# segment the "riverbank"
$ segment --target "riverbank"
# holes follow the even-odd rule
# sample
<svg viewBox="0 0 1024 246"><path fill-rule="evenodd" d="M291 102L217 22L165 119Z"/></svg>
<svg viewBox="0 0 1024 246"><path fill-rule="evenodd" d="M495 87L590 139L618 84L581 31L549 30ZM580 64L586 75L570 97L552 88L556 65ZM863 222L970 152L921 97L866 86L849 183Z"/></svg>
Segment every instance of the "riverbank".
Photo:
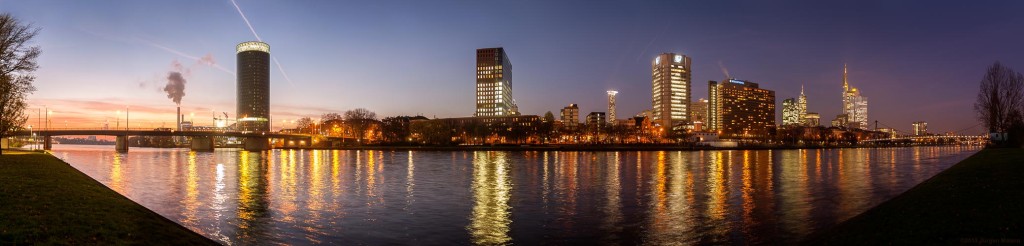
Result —
<svg viewBox="0 0 1024 246"><path fill-rule="evenodd" d="M217 243L187 229L128 199L53 156L46 153L4 150L0 160L0 224L0 245L15 244L61 244L65 245L126 244L198 245L217 245Z"/></svg>
<svg viewBox="0 0 1024 246"><path fill-rule="evenodd" d="M985 149L890 200L825 231L812 235L803 243L811 245L840 245L923 244L927 245L944 244L1021 244L1024 234L1024 179L1024 149Z"/></svg>

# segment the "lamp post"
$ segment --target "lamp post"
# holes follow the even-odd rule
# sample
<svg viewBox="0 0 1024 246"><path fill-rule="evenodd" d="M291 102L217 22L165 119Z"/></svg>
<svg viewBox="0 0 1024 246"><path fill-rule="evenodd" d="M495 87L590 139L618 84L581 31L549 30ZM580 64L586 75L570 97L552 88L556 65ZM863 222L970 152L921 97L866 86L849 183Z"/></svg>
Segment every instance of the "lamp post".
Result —
<svg viewBox="0 0 1024 246"><path fill-rule="evenodd" d="M33 141L34 143L34 137L35 135L32 130L32 125L29 125L28 128L30 131L30 141ZM32 145L30 145L30 150L34 150L34 146Z"/></svg>

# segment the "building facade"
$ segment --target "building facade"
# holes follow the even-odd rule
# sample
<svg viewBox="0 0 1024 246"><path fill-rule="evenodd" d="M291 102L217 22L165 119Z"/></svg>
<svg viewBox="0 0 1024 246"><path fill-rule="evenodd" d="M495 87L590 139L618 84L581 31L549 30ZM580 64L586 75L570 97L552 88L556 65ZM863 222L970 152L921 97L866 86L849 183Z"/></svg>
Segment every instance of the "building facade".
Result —
<svg viewBox="0 0 1024 246"><path fill-rule="evenodd" d="M608 100L608 109L607 120L610 126L611 125L615 125L616 121L616 96L618 92L613 90L609 90L608 92L607 90Z"/></svg>
<svg viewBox="0 0 1024 246"><path fill-rule="evenodd" d="M765 136L771 128L775 127L775 91L763 89L756 83L734 79L729 79L721 83L714 81L709 81L709 116L710 120L708 127L713 131L719 131L721 136L748 138Z"/></svg>
<svg viewBox="0 0 1024 246"><path fill-rule="evenodd" d="M843 110L842 114L846 114L846 121L844 126L849 128L868 129L867 102L868 104L867 98L861 95L857 88L850 86L848 82L847 69L844 63L843 80Z"/></svg>
<svg viewBox="0 0 1024 246"><path fill-rule="evenodd" d="M806 126L815 127L819 126L820 124L820 115L817 113L811 112L804 114L804 121Z"/></svg>
<svg viewBox="0 0 1024 246"><path fill-rule="evenodd" d="M797 99L796 106L799 124L806 126L811 125L806 121L807 109L807 103L808 103L806 95L804 93L804 88L801 84L801 90L800 94Z"/></svg>
<svg viewBox="0 0 1024 246"><path fill-rule="evenodd" d="M476 53L477 57L476 68L476 111L474 116L480 117L503 116L512 116L519 115L518 107L512 95L511 82L511 64L503 48L498 47L496 48L489 48L477 49Z"/></svg>
<svg viewBox="0 0 1024 246"><path fill-rule="evenodd" d="M586 117L586 122L588 127L602 127L606 126L607 122L606 116L605 112L590 112Z"/></svg>
<svg viewBox="0 0 1024 246"><path fill-rule="evenodd" d="M706 130L704 126L708 124L708 100L703 98L690 102L690 119L693 123L695 131L701 131Z"/></svg>
<svg viewBox="0 0 1024 246"><path fill-rule="evenodd" d="M652 95L653 121L665 128L670 128L674 125L690 121L690 115L689 102L691 99L691 58L684 55L671 53L664 53L657 56L652 62Z"/></svg>
<svg viewBox="0 0 1024 246"><path fill-rule="evenodd" d="M270 62L269 45L265 43L256 41L242 42L236 46L237 66L237 94L236 129L242 131L252 131L257 132L270 130L269 106L270 102Z"/></svg>
<svg viewBox="0 0 1024 246"><path fill-rule="evenodd" d="M570 129L578 129L580 121L579 120L579 108L577 104L570 104L562 109L561 108L560 116L560 120L563 127Z"/></svg>
<svg viewBox="0 0 1024 246"><path fill-rule="evenodd" d="M913 122L912 124L913 132L914 136L923 136L928 135L927 128L927 122L923 121L919 121L917 122Z"/></svg>
<svg viewBox="0 0 1024 246"><path fill-rule="evenodd" d="M793 98L783 99L782 108L782 126L793 126L800 125L802 121L803 117L799 112L798 105L796 99Z"/></svg>

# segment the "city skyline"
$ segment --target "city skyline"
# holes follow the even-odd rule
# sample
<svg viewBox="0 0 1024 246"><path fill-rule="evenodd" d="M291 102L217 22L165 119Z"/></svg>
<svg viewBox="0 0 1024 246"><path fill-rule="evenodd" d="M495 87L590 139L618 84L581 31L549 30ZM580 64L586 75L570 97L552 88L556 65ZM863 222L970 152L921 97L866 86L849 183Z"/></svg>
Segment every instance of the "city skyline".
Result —
<svg viewBox="0 0 1024 246"><path fill-rule="evenodd" d="M46 2L0 2L0 7L42 29L38 42L43 49L35 92L30 98L31 108L47 105L55 127L65 120L95 122L82 127L96 127L103 118L115 119L114 112L129 104L134 127L174 126L174 104L161 92L169 66L186 66L187 94L182 100L183 113L200 125L212 124L208 115L234 111L234 75L221 69L233 67L233 44L254 39L252 31L276 47L274 55L281 64L271 67L271 116L277 129L283 120L366 107L383 116L420 115L437 118L472 116L473 49L502 46L517 63L515 90L522 115L540 115L577 102L581 112L606 111L606 90L621 91L616 103L619 119L650 108L650 62L656 54L670 52L693 57L693 95L707 95L706 81L732 77L756 81L777 92L777 98L796 97L800 84L807 84L810 112L819 112L829 120L841 105L835 97L843 63L850 64L850 82L872 98L870 119L907 132L911 122L928 121L936 131L951 131L977 124L970 103L985 66L997 59L1013 68L1024 65L1019 47L1004 44L1020 43L1024 35L1011 33L1005 39L981 41L983 34L1002 30L1012 22L957 15L961 8L1000 13L1011 6L963 6L937 3L927 6L893 3L868 3L868 7L841 10L849 5L758 6L754 4L735 11L717 4L695 6L695 11L712 13L663 20L685 20L713 14L743 18L680 26L658 25L639 26L651 12L682 10L687 4L665 4L664 10L621 3L571 11L568 17L557 17L557 10L570 8L569 4L549 4L538 10L514 4L444 3L422 7L447 11L416 11L416 3L406 3L393 12L382 6L319 6L323 9L366 10L366 14L385 13L384 22L360 27L339 21L343 29L317 22L327 15L316 6L279 6L275 3L244 1L238 3L253 25L251 31L229 2L54 4ZM454 24L484 18L467 12L495 6L541 18L537 20L512 19L499 21L512 33L467 39L480 24ZM808 18L823 18L823 24L806 24L787 19L757 23L747 18L780 17L797 10L815 10ZM881 20L856 19L854 9L876 14ZM385 99L375 93L391 87L398 93ZM839 21L821 16L823 12L838 10ZM409 64L396 71L392 61L405 59ZM785 10L774 14L760 13L757 7ZM944 34L943 28L958 27L961 35ZM577 33L559 34L564 28L583 28ZM829 30L804 41L799 41L817 30ZM765 34L782 28L775 38ZM554 23L537 29L545 20ZM879 26L884 22L897 24L890 27ZM1000 18L1022 18L1003 14ZM97 58L102 62L81 62ZM154 7L168 11L151 12Z"/></svg>

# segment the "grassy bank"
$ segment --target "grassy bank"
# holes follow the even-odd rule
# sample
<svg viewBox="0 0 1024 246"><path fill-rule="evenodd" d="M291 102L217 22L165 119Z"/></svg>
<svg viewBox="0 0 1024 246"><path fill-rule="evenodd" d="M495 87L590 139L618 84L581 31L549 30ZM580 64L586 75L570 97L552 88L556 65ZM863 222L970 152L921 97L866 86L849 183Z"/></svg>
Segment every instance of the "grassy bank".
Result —
<svg viewBox="0 0 1024 246"><path fill-rule="evenodd" d="M48 153L5 151L0 158L0 245L36 243L73 245L88 244L104 244L211 245L217 244L151 211L108 188Z"/></svg>
<svg viewBox="0 0 1024 246"><path fill-rule="evenodd" d="M1021 244L1024 236L1024 155L1024 149L986 149L951 167L902 194L840 224L833 228L811 236L805 243L816 245L827 244L832 245L929 244Z"/></svg>

